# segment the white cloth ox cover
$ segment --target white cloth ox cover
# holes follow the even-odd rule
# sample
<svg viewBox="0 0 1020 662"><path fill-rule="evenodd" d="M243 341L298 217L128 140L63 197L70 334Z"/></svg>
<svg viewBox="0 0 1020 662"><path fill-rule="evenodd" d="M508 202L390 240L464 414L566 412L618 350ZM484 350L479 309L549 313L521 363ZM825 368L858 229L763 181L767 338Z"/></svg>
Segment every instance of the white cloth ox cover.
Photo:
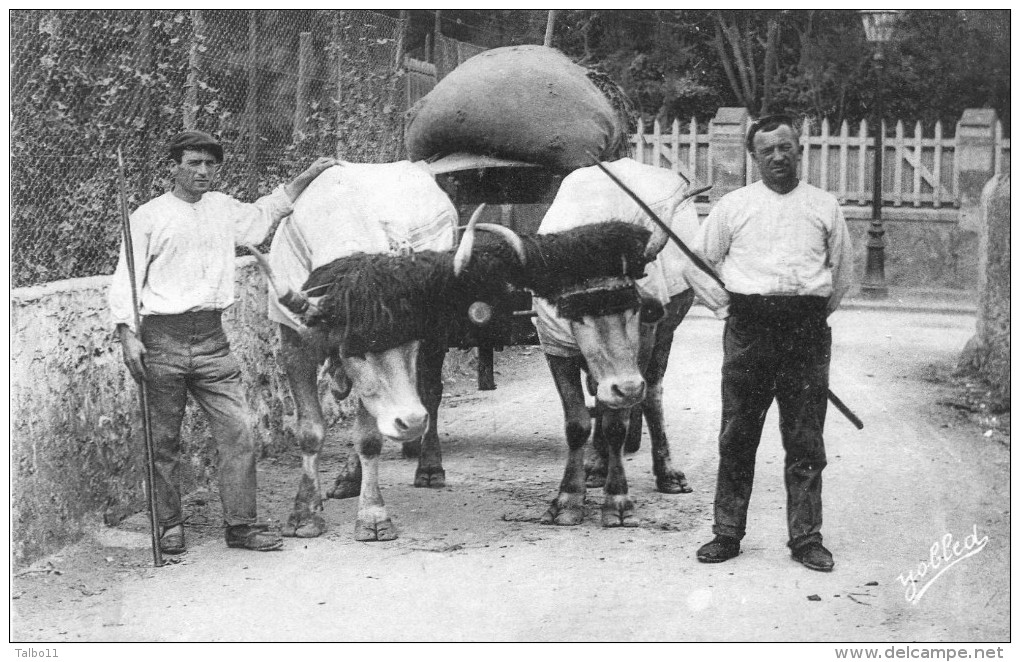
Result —
<svg viewBox="0 0 1020 662"><path fill-rule="evenodd" d="M299 291L313 270L338 258L357 253L404 253L428 250L445 251L453 247L454 228L458 218L455 207L423 164L402 161L393 163L375 164L342 163L325 171L314 180L295 202L293 214L282 222L273 239L269 260L281 288ZM296 317L278 303L275 295L270 291L268 310L269 319L299 330L300 325Z"/></svg>
<svg viewBox="0 0 1020 662"><path fill-rule="evenodd" d="M642 226L653 232L650 243L663 242L664 233L633 199L595 165L575 170L562 181L560 188L539 229L539 234L553 233L584 225L617 220ZM699 223L694 202L682 200L690 185L674 172L626 158L603 164L643 200L673 232L689 245L697 234ZM689 261L671 239L666 242L655 260L647 265L645 278L638 281L639 286L664 304L673 296L690 288L683 272ZM557 316L553 304L536 296L532 303L537 315L533 320L544 352L559 356L575 356L580 353L568 321Z"/></svg>

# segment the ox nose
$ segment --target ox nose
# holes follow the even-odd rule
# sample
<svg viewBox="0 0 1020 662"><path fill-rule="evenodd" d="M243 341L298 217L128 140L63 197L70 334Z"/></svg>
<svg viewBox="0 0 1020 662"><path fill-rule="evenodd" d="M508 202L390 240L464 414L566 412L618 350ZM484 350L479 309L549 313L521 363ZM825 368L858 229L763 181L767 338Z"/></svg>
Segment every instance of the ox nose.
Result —
<svg viewBox="0 0 1020 662"><path fill-rule="evenodd" d="M399 434L403 437L408 437L417 436L424 432L425 427L428 421L428 413L423 407L422 409L405 412L404 414L396 417L394 421L394 425Z"/></svg>
<svg viewBox="0 0 1020 662"><path fill-rule="evenodd" d="M620 408L632 406L642 401L645 397L646 385L644 378L633 378L619 379L610 381L607 396L604 401L607 406L614 408Z"/></svg>

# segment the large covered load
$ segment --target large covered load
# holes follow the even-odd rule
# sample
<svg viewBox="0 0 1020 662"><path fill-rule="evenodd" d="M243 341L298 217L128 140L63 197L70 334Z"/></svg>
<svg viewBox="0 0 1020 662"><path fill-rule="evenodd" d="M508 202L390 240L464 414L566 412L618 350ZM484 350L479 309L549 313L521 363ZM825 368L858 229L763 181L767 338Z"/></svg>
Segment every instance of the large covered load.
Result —
<svg viewBox="0 0 1020 662"><path fill-rule="evenodd" d="M615 158L627 135L622 114L589 75L589 70L576 64L558 50L541 46L514 46L489 50L470 58L445 77L409 111L405 140L409 158L416 161L458 152L524 161L556 170L568 171L593 164L595 158L602 160Z"/></svg>

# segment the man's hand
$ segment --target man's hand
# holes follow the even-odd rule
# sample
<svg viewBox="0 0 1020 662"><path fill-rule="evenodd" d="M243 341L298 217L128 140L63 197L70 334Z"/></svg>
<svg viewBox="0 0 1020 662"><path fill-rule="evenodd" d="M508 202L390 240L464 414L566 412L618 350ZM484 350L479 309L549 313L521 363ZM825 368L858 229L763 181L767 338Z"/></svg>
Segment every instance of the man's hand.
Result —
<svg viewBox="0 0 1020 662"><path fill-rule="evenodd" d="M285 187L286 192L292 202L296 201L298 197L317 176L327 169L340 163L337 159L330 157L320 157L310 166Z"/></svg>
<svg viewBox="0 0 1020 662"><path fill-rule="evenodd" d="M143 358L146 353L146 348L134 332L126 325L121 324L117 326L123 353L123 360L129 371L137 383L147 378Z"/></svg>
<svg viewBox="0 0 1020 662"><path fill-rule="evenodd" d="M307 178L309 182L314 179L325 170L340 163L337 159L330 157L320 157L300 175L299 178Z"/></svg>

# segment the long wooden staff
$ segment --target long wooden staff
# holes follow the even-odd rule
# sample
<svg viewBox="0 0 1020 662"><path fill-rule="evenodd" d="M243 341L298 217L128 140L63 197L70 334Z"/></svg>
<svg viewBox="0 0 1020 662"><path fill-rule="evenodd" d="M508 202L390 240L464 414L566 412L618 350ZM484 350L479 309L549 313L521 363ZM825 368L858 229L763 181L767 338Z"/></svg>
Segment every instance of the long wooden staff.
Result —
<svg viewBox="0 0 1020 662"><path fill-rule="evenodd" d="M150 517L151 540L154 566L159 568L164 564L159 546L159 536L158 532L159 522L154 493L155 476L154 453L147 385L143 377L139 382L140 405L142 412L147 474L145 489ZM119 195L126 262L130 283L136 333L141 333L141 319L137 291L132 237L130 226L123 156L120 147L118 147L118 173Z"/></svg>
<svg viewBox="0 0 1020 662"><path fill-rule="evenodd" d="M714 271L696 254L655 214L653 210L614 174L593 155L589 153L595 164L615 183L636 202L639 206L676 244L685 255L700 269L716 281L721 287L725 288L724 283ZM827 393L830 402L858 429L863 429L863 422L829 389Z"/></svg>

